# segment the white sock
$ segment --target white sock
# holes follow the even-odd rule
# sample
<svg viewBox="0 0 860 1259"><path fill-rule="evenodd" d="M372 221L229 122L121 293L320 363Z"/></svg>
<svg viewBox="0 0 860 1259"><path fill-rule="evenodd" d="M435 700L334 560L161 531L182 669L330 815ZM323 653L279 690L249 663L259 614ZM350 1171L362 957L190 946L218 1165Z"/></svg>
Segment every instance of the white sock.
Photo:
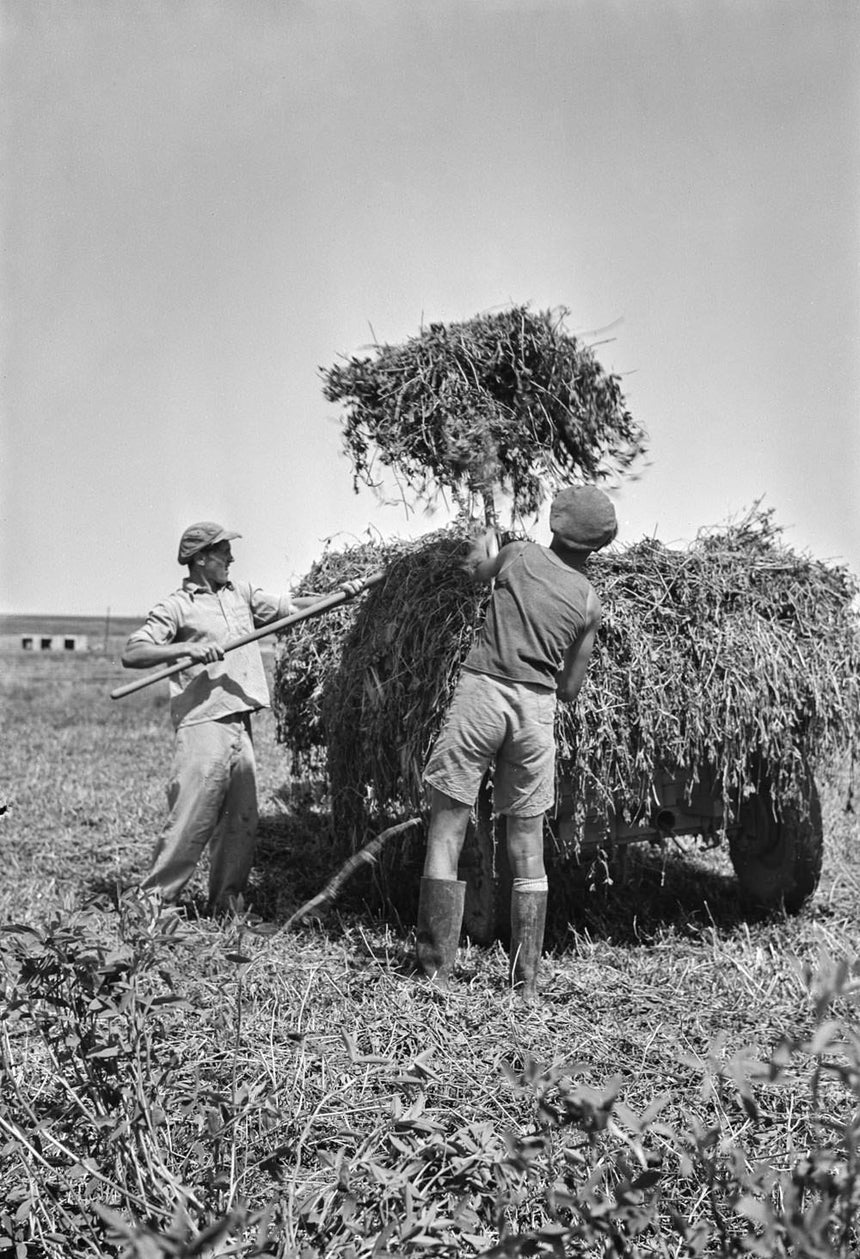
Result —
<svg viewBox="0 0 860 1259"><path fill-rule="evenodd" d="M541 878L514 878L513 883L513 892L533 892L535 893L548 891L548 881L545 876Z"/></svg>

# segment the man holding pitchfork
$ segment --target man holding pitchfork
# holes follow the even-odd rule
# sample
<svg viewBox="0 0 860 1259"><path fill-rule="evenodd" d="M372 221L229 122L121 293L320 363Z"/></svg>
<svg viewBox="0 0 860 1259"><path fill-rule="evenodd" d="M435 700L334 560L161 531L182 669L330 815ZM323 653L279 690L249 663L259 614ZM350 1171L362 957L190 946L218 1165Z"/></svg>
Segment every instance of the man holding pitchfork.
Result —
<svg viewBox="0 0 860 1259"><path fill-rule="evenodd" d="M175 733L173 764L168 789L168 815L156 845L150 869L140 888L159 892L166 901L175 901L191 878L206 846L210 847L209 910L224 911L244 891L253 861L258 817L255 762L250 714L270 705L269 690L259 646L255 640L234 649L231 641L316 603L322 596L270 595L249 584L230 581L231 542L242 535L207 520L187 527L180 540L177 562L189 568L181 587L152 609L143 625L129 637L122 659L124 667L135 669L189 662L170 677L170 711ZM362 590L362 581L348 581L340 587L348 598Z"/></svg>

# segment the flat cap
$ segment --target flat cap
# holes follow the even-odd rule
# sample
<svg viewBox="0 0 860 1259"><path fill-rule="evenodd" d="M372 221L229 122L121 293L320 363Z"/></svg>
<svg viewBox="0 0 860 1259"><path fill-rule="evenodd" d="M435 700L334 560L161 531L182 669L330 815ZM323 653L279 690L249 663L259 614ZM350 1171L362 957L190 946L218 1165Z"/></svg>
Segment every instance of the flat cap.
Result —
<svg viewBox="0 0 860 1259"><path fill-rule="evenodd" d="M178 554L178 563L185 564L198 552L221 541L228 541L243 536L236 532L226 530L222 525L211 521L202 521L190 525L183 533L180 540Z"/></svg>
<svg viewBox="0 0 860 1259"><path fill-rule="evenodd" d="M567 487L558 492L552 501L549 520L549 527L562 543L573 550L588 551L598 550L613 540L617 533L618 526L614 506L608 496L595 486Z"/></svg>

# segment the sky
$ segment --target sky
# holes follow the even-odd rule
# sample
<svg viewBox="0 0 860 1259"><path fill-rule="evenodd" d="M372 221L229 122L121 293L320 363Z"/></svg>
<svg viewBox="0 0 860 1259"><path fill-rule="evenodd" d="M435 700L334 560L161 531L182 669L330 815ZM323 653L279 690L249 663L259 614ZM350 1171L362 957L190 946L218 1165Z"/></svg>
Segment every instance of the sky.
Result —
<svg viewBox="0 0 860 1259"><path fill-rule="evenodd" d="M601 365L620 376L629 409L650 433L649 455L636 477L612 483L623 544L651 535L678 547L764 500L793 548L860 573L860 7L852 0L111 0L0 0L0 139L2 158L0 283L0 613L138 616L180 583L177 538L189 522L212 518L240 532L233 575L280 592L306 571L325 545L423 533L445 521L354 490L337 408L323 399L320 367L417 334L421 327L527 302L535 310L567 308L566 329L593 345Z"/></svg>

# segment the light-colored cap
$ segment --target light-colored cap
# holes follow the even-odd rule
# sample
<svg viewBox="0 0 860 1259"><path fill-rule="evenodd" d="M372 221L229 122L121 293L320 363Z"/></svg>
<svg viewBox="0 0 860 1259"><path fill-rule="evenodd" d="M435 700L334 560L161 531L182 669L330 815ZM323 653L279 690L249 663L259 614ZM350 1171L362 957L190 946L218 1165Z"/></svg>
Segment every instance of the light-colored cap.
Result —
<svg viewBox="0 0 860 1259"><path fill-rule="evenodd" d="M180 540L178 554L178 563L187 564L198 552L219 542L226 541L241 537L239 533L227 530L220 524L210 521L205 521L192 524L183 533Z"/></svg>

